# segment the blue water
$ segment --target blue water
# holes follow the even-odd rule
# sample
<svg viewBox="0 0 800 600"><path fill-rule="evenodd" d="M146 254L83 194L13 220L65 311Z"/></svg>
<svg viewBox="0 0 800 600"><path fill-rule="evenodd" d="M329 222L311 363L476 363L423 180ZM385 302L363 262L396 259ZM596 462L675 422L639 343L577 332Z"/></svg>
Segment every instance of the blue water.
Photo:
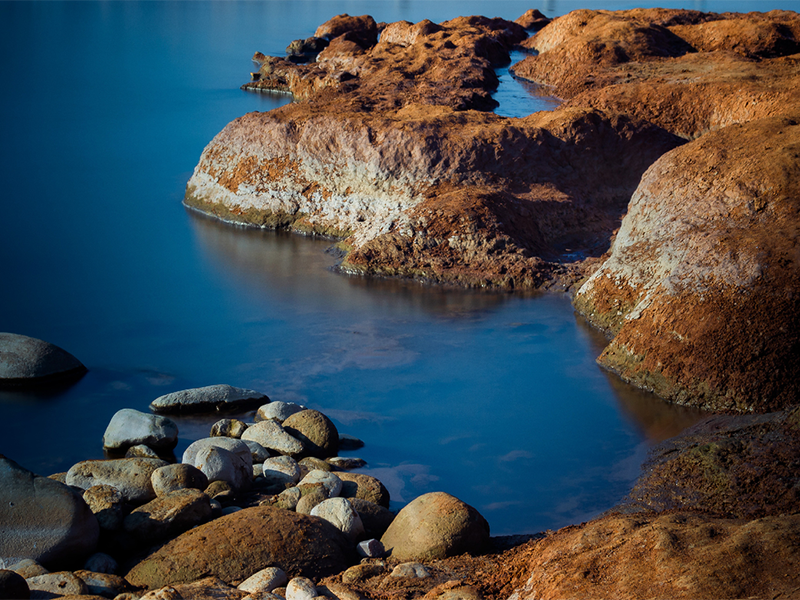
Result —
<svg viewBox="0 0 800 600"><path fill-rule="evenodd" d="M489 520L494 534L532 532L584 520L613 505L627 491L651 442L675 433L698 416L625 386L594 363L606 340L577 320L566 297L505 295L442 290L417 284L344 277L331 272L330 242L227 226L187 212L181 204L185 184L206 143L229 121L251 110L271 110L290 99L238 90L248 78L252 53L280 54L291 40L311 35L318 24L339 13L372 14L378 20L440 20L469 13L515 18L536 3L446 1L354 2L260 2L0 2L1 154L0 329L49 340L75 354L91 371L74 386L46 393L0 392L0 452L41 474L62 471L78 460L102 457L101 436L110 417L123 406L144 410L156 395L188 387L224 383L261 390L276 400L298 401L328 413L340 429L367 441L359 454L388 486L397 506L426 491L445 490L476 506ZM208 431L209 419L180 419L181 448ZM552 1L539 7L550 15L564 13L576 4Z"/></svg>

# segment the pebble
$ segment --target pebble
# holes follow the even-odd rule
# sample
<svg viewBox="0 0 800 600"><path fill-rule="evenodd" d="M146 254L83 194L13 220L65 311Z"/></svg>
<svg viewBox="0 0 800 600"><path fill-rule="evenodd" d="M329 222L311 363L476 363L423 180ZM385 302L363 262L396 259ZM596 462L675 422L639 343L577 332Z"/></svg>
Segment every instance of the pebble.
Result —
<svg viewBox="0 0 800 600"><path fill-rule="evenodd" d="M407 562L398 565L393 569L389 576L395 578L426 578L431 575L423 564L416 562Z"/></svg>
<svg viewBox="0 0 800 600"><path fill-rule="evenodd" d="M317 595L316 587L310 579L303 577L295 577L289 581L286 587L286 600L313 600Z"/></svg>
<svg viewBox="0 0 800 600"><path fill-rule="evenodd" d="M365 540L358 543L356 550L359 556L363 558L382 558L385 554L385 549L382 543L376 539L368 539L370 540Z"/></svg>
<svg viewBox="0 0 800 600"><path fill-rule="evenodd" d="M238 586L238 589L247 592L270 592L279 587L285 586L288 582L288 578L285 572L281 569L277 567L267 567L249 577Z"/></svg>
<svg viewBox="0 0 800 600"><path fill-rule="evenodd" d="M316 505L310 512L311 516L316 516L324 519L332 524L350 538L354 543L364 532L364 526L358 514L352 507L347 499L343 498L331 498L323 501Z"/></svg>

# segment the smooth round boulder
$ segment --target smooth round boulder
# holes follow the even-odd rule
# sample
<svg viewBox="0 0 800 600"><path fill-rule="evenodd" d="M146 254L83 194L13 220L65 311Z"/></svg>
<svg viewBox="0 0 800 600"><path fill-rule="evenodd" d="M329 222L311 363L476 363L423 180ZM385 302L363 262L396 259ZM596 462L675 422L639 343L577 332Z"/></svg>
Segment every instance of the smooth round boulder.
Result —
<svg viewBox="0 0 800 600"><path fill-rule="evenodd" d="M364 526L358 514L353 508L347 499L343 498L331 498L318 503L310 512L311 516L323 518L334 525L354 542L361 538L364 533Z"/></svg>
<svg viewBox="0 0 800 600"><path fill-rule="evenodd" d="M287 431L277 421L267 420L258 422L248 428L242 435L242 440L247 440L256 442L266 449L271 450L283 455L292 456L300 455L305 450L304 443Z"/></svg>
<svg viewBox="0 0 800 600"><path fill-rule="evenodd" d="M376 478L369 475L359 473L337 472L337 476L343 483L340 495L347 498L357 498L364 499L389 509L390 499L390 494L383 484Z"/></svg>
<svg viewBox="0 0 800 600"><path fill-rule="evenodd" d="M263 469L262 473L265 478L277 473L287 476L292 483L298 483L301 478L301 469L298 463L290 457L286 456L282 456L267 459L263 463Z"/></svg>
<svg viewBox="0 0 800 600"><path fill-rule="evenodd" d="M72 355L59 347L39 339L12 333L0 333L0 386L26 386L78 379L87 371L86 367Z"/></svg>
<svg viewBox="0 0 800 600"><path fill-rule="evenodd" d="M286 600L313 600L318 596L316 587L310 579L303 577L293 577L286 586L286 592L285 596Z"/></svg>
<svg viewBox="0 0 800 600"><path fill-rule="evenodd" d="M420 561L441 559L465 553L478 553L484 549L490 540L489 524L477 510L449 494L442 492L432 492L418 497L401 510L381 539L387 552L391 553L392 558L401 561Z"/></svg>
<svg viewBox="0 0 800 600"><path fill-rule="evenodd" d="M132 585L153 589L190 581L213 575L227 581L242 581L268 566L278 567L286 572L312 578L320 578L341 572L355 557L349 540L336 528L326 521L267 506L259 506L241 510L192 529L158 549L132 568L125 577Z"/></svg>
<svg viewBox="0 0 800 600"><path fill-rule="evenodd" d="M5 600L25 600L30 598L30 590L25 579L20 575L10 570L0 569L0 599Z"/></svg>
<svg viewBox="0 0 800 600"><path fill-rule="evenodd" d="M178 391L161 396L151 402L150 409L157 413L189 413L245 411L257 407L270 400L265 394L252 390L234 387L226 384L221 384Z"/></svg>
<svg viewBox="0 0 800 600"><path fill-rule="evenodd" d="M240 491L248 488L253 478L253 470L252 463L244 460L238 455L223 448L212 446L200 450L197 454L195 460L196 467L206 476L209 482L222 481L229 483L234 491ZM248 459L251 457L248 452Z"/></svg>
<svg viewBox="0 0 800 600"><path fill-rule="evenodd" d="M103 447L110 450L123 450L140 444L145 445L155 450L172 450L177 445L178 437L178 428L175 422L165 417L141 412L133 409L125 408L116 412L110 421L103 436Z"/></svg>
<svg viewBox="0 0 800 600"><path fill-rule="evenodd" d="M298 484L299 487L308 486L316 484L322 484L326 491L327 497L331 498L339 496L343 486L343 482L337 475L332 472L319 470L312 470Z"/></svg>
<svg viewBox="0 0 800 600"><path fill-rule="evenodd" d="M229 437L239 439L246 430L248 426L246 423L236 419L229 419L222 419L214 423L210 431L210 437Z"/></svg>
<svg viewBox="0 0 800 600"><path fill-rule="evenodd" d="M283 427L288 433L302 442L304 446L303 454L323 459L337 455L338 451L339 435L335 426L328 417L316 410L306 409L290 416L283 422Z"/></svg>
<svg viewBox="0 0 800 600"><path fill-rule="evenodd" d="M160 497L175 491L188 488L202 490L206 489L209 483L207 476L201 471L192 465L183 463L179 463L162 466L152 472L151 481L155 494Z"/></svg>
<svg viewBox="0 0 800 600"><path fill-rule="evenodd" d="M95 551L99 535L99 528L97 519L81 497L66 485L48 478L39 476L23 468L13 461L0 455L0 523L2 527L0 538L0 558L7 565L29 557L47 567L78 564Z"/></svg>
<svg viewBox="0 0 800 600"><path fill-rule="evenodd" d="M279 401L274 401L259 407L254 418L256 422L268 420L273 420L282 423L290 416L307 408L295 403L290 403Z"/></svg>
<svg viewBox="0 0 800 600"><path fill-rule="evenodd" d="M95 485L108 485L117 489L126 501L136 504L141 504L156 498L151 482L152 473L158 468L167 465L166 461L158 459L142 458L123 458L117 459L84 461L72 466L67 473L66 481L68 485L77 487L86 490Z"/></svg>
<svg viewBox="0 0 800 600"><path fill-rule="evenodd" d="M146 504L133 510L124 520L124 529L142 541L152 541L174 536L185 531L210 519L212 512L209 496L197 489L181 489L162 496Z"/></svg>
<svg viewBox="0 0 800 600"><path fill-rule="evenodd" d="M189 464L196 467L196 458L198 453L203 449L210 447L218 447L232 452L237 455L247 464L252 468L252 454L250 449L244 441L232 438L224 437L210 437L197 440L188 446L182 457L181 463Z"/></svg>

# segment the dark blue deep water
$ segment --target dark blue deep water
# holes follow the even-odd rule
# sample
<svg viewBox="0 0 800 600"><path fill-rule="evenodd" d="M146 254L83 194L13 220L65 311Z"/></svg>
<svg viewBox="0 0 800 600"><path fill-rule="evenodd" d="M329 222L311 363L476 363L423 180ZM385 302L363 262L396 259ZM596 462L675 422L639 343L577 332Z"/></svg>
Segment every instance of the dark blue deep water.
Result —
<svg viewBox="0 0 800 600"><path fill-rule="evenodd" d="M89 373L71 388L43 393L0 392L0 452L42 475L62 471L78 460L102 457L101 436L110 417L123 406L144 410L154 397L178 389L220 383L259 389L275 400L300 402L328 413L340 429L367 441L359 453L389 488L397 506L427 491L446 490L478 508L488 518L494 534L534 532L584 520L612 506L628 489L650 444L680 430L698 416L625 386L594 364L606 340L576 319L566 296L538 297L447 291L414 284L344 277L330 272L329 242L228 226L188 213L181 205L184 187L206 143L229 121L249 111L269 111L289 98L239 91L248 78L254 51L280 55L291 40L312 35L317 25L338 13L371 14L379 21L445 19L468 13L515 18L534 6L555 17L581 5L576 2L492 2L405 0L379 2L294 0L254 2L0 2L0 119L0 330L42 338L68 349L89 367ZM499 113L522 114L540 109L506 75ZM778 2L668 2L706 10L767 9ZM181 419L181 448L208 431L210 421ZM603 8L629 8L635 3L605 2Z"/></svg>

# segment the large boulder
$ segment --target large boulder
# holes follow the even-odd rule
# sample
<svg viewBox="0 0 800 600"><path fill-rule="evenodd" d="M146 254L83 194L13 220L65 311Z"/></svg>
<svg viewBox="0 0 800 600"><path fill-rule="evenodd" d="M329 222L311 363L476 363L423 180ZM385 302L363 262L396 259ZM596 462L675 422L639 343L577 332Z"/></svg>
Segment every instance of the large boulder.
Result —
<svg viewBox="0 0 800 600"><path fill-rule="evenodd" d="M0 333L0 386L11 385L27 385L77 379L86 372L86 367L72 355L59 347L44 341L22 335L10 333Z"/></svg>
<svg viewBox="0 0 800 600"><path fill-rule="evenodd" d="M97 519L82 498L66 485L45 477L41 477L23 468L13 461L0 455L0 558L6 565L28 557L50 567L82 563L94 551L98 541L99 529Z"/></svg>
<svg viewBox="0 0 800 600"><path fill-rule="evenodd" d="M794 118L776 117L723 128L665 154L647 170L633 196L608 260L578 291L574 305L589 321L616 336L597 360L629 382L652 391L673 402L697 406L711 410L764 411L779 409L795 402L800 394L800 262L796 257L800 239L800 123Z"/></svg>
<svg viewBox="0 0 800 600"><path fill-rule="evenodd" d="M178 428L174 421L165 417L146 413L126 408L115 413L106 429L103 438L103 447L110 450L124 450L130 447L142 444L156 450L171 450L177 445L178 437Z"/></svg>
<svg viewBox="0 0 800 600"><path fill-rule="evenodd" d="M305 447L302 441L295 436L285 430L281 424L274 420L269 419L258 422L251 426L242 434L241 439L245 441L254 441L264 448L288 456L295 456L299 455L303 452Z"/></svg>
<svg viewBox="0 0 800 600"><path fill-rule="evenodd" d="M84 461L72 466L67 473L66 484L86 490L96 485L108 485L117 489L126 501L136 504L140 504L150 501L156 497L151 481L152 473L158 468L168 464L165 460L146 458L125 458L121 459L99 460Z"/></svg>
<svg viewBox="0 0 800 600"><path fill-rule="evenodd" d="M350 541L335 527L326 521L267 506L260 506L242 510L215 520L183 534L143 560L129 571L125 578L134 585L151 589L196 580L203 576L213 575L230 582L241 581L269 566L277 566L291 576L301 575L316 578L338 573L348 566L353 557Z"/></svg>
<svg viewBox="0 0 800 600"><path fill-rule="evenodd" d="M258 407L270 400L265 394L252 390L234 387L226 384L220 384L178 391L161 396L152 401L150 405L151 410L158 413L184 413L244 411Z"/></svg>
<svg viewBox="0 0 800 600"><path fill-rule="evenodd" d="M420 561L439 559L465 553L479 553L487 546L490 536L489 525L477 510L451 495L441 492L432 492L418 497L401 510L381 538L381 542L394 559L401 561L416 560Z"/></svg>
<svg viewBox="0 0 800 600"><path fill-rule="evenodd" d="M250 486L253 478L253 469L249 453L248 460L243 460L239 455L220 447L211 446L200 450L197 454L195 460L196 467L205 475L210 483L222 481L228 483L234 491L244 490Z"/></svg>
<svg viewBox="0 0 800 600"><path fill-rule="evenodd" d="M216 437L202 438L191 443L183 453L181 462L187 464L197 467L197 458L201 451L207 448L214 447L225 449L237 455L243 461L252 468L252 454L248 445L242 440L220 436Z"/></svg>
<svg viewBox="0 0 800 600"><path fill-rule="evenodd" d="M307 409L289 416L283 423L283 427L288 433L302 442L304 447L304 455L317 457L322 459L336 455L338 451L339 434L335 426L328 417L316 410Z"/></svg>
<svg viewBox="0 0 800 600"><path fill-rule="evenodd" d="M200 490L192 489L181 489L156 498L148 503L133 510L124 520L124 527L126 531L142 541L147 541L151 542L173 536L183 532L210 519L212 514L212 510L209 497Z"/></svg>

